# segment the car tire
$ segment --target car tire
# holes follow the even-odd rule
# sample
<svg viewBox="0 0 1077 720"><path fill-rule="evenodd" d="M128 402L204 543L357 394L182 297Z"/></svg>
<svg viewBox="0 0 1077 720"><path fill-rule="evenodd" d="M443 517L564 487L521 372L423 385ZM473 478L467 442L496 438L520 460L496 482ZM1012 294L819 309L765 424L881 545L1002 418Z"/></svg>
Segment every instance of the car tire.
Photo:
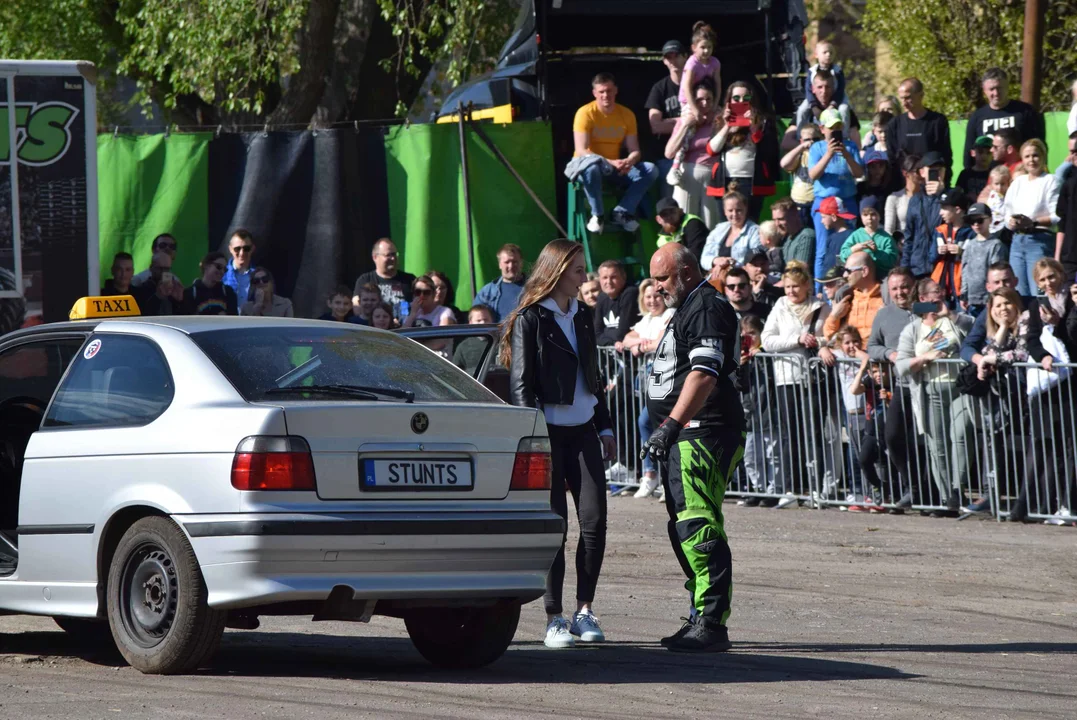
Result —
<svg viewBox="0 0 1077 720"><path fill-rule="evenodd" d="M196 669L216 651L223 633L226 613L208 607L206 586L193 550L184 533L168 518L153 516L138 520L123 535L111 560L107 589L108 618L117 648L131 666L146 674L178 674Z"/></svg>
<svg viewBox="0 0 1077 720"><path fill-rule="evenodd" d="M447 608L426 610L412 613L405 617L405 625L414 646L423 657L436 666L449 669L472 669L486 666L502 656L514 637L520 616L520 604L507 602L484 608Z"/></svg>
<svg viewBox="0 0 1077 720"><path fill-rule="evenodd" d="M114 641L108 621L99 619L67 616L54 616L53 621L77 643L88 646L110 648L115 646Z"/></svg>

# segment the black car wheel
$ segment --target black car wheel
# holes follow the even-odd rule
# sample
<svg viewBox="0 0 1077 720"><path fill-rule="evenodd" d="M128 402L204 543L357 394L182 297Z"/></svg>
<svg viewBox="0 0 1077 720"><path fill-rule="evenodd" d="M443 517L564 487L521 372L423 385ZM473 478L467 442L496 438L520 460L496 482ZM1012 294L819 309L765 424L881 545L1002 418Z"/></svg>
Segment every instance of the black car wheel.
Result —
<svg viewBox="0 0 1077 720"><path fill-rule="evenodd" d="M108 581L108 615L116 645L125 659L135 668L145 673L162 674L180 673L196 669L214 653L223 633L225 613L208 608L206 588L194 552L182 531L169 519L161 517L146 517L134 523L123 536L112 559Z"/></svg>
<svg viewBox="0 0 1077 720"><path fill-rule="evenodd" d="M450 669L468 669L486 666L502 656L514 637L520 615L520 604L505 602L492 607L476 608L448 608L417 611L405 617L405 624L413 644L422 656L435 665Z"/></svg>

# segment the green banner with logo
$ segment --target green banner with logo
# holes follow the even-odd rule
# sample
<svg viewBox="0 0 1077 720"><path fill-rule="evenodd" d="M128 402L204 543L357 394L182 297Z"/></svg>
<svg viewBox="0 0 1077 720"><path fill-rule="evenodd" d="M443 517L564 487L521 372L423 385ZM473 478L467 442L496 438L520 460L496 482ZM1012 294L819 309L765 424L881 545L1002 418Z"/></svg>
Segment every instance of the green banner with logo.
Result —
<svg viewBox="0 0 1077 720"><path fill-rule="evenodd" d="M198 265L208 246L208 169L210 133L144 136L101 135L97 137L99 193L100 263L102 282L109 277L113 258L118 251L133 255L136 272L150 266L152 239L162 233L171 233L177 240L178 247L172 270L187 286L199 275Z"/></svg>

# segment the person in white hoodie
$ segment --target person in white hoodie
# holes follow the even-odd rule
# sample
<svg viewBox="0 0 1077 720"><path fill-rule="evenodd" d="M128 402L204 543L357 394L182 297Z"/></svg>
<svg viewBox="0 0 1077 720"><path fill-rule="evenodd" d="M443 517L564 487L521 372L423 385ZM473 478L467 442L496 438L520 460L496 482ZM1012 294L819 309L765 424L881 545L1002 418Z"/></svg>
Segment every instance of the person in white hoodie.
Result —
<svg viewBox="0 0 1077 720"><path fill-rule="evenodd" d="M788 472L784 467L781 475L785 480L784 495L777 503L778 508L796 506L798 494L808 494L812 486L806 472L808 457L808 442L817 443L809 428L809 409L807 360L817 356L830 366L834 364L834 355L827 346L822 330L831 308L813 295L814 280L803 264L793 263L787 266L782 278L785 296L777 301L768 316L761 338L764 351L789 356L773 360L773 376L777 389L777 406L779 415L787 420L784 426L793 430L783 438L789 460Z"/></svg>

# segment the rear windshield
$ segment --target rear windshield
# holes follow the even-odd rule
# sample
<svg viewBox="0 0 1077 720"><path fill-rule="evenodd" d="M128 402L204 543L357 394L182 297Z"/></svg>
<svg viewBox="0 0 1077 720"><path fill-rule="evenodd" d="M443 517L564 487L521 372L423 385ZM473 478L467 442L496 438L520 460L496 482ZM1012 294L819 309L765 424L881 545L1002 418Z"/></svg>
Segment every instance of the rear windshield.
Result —
<svg viewBox="0 0 1077 720"><path fill-rule="evenodd" d="M228 329L194 333L190 336L248 401L285 401L293 399L335 401L349 400L348 396L329 393L299 392L300 387L350 387L387 391L377 398L388 402L403 402L393 394L402 391L413 393L415 402L498 402L497 398L480 384L435 354L411 341L393 334L344 328L276 327ZM297 388L294 394L278 388Z"/></svg>

